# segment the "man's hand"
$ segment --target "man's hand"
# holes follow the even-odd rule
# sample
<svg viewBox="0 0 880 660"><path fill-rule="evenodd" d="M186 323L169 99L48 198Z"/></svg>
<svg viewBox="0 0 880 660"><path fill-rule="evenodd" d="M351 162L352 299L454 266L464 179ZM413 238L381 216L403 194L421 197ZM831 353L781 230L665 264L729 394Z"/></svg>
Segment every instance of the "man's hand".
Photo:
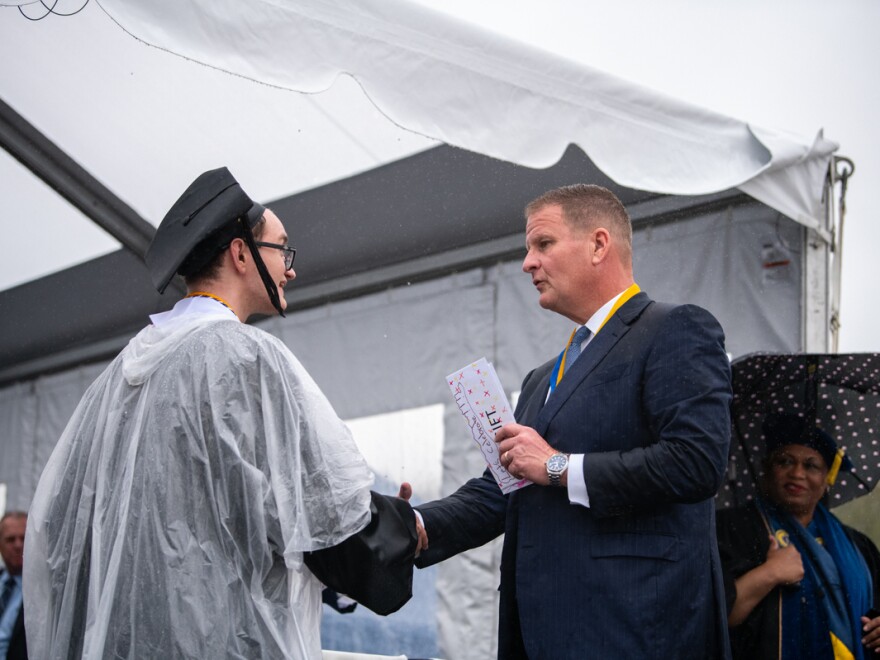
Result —
<svg viewBox="0 0 880 660"><path fill-rule="evenodd" d="M418 557L422 551L428 549L428 539L426 531L422 523L421 517L414 511L416 522L418 541L415 556ZM412 486L407 482L403 482L400 487L398 497L403 499L408 502L412 495Z"/></svg>
<svg viewBox="0 0 880 660"><path fill-rule="evenodd" d="M504 426L496 432L495 438L498 448L502 466L517 479L527 479L539 485L549 485L549 480L546 468L546 462L549 457L557 453L533 428L514 423ZM563 484L567 481L567 473L563 478Z"/></svg>
<svg viewBox="0 0 880 660"><path fill-rule="evenodd" d="M802 559L800 554L793 544L781 549L775 536L769 535L770 545L767 553L766 564L777 584L792 585L803 579L804 571Z"/></svg>
<svg viewBox="0 0 880 660"><path fill-rule="evenodd" d="M863 646L873 650L874 654L880 654L880 616L870 618L864 615L861 620L865 634L862 639Z"/></svg>

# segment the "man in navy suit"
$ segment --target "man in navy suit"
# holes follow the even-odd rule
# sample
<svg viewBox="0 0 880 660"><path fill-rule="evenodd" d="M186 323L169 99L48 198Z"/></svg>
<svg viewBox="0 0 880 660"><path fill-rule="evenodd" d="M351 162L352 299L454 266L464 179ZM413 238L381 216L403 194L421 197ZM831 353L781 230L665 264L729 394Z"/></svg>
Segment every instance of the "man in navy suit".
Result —
<svg viewBox="0 0 880 660"><path fill-rule="evenodd" d="M498 658L508 659L621 658L721 658L729 656L723 589L715 537L713 499L726 468L729 439L730 372L722 330L711 314L697 306L656 304L633 283L631 222L621 202L606 188L579 184L550 191L527 205L525 272L530 273L542 307L569 318L578 325L565 351L526 376L515 415L518 423L505 426L495 435L503 465L514 475L535 483L504 497L488 471L448 497L419 507L431 545L416 562L426 567L505 533L502 560Z"/></svg>

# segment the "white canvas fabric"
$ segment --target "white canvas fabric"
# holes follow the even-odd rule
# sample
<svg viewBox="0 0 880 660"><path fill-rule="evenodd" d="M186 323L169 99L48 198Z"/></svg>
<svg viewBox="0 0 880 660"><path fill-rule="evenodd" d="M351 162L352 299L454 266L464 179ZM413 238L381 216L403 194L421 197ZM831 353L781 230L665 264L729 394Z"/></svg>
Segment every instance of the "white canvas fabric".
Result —
<svg viewBox="0 0 880 660"><path fill-rule="evenodd" d="M139 333L88 389L51 456L38 485L29 517L24 578L30 654L40 658L249 657L320 658L321 585L302 563L302 552L334 546L368 524L372 477L351 436L313 380L282 342L261 330L241 323L217 303L201 300L202 313L185 309L193 300L185 300Z"/></svg>
<svg viewBox="0 0 880 660"><path fill-rule="evenodd" d="M100 0L99 5L124 29L142 41L209 66L275 86L313 94L329 89L342 74L353 76L370 99L393 122L412 131L469 150L532 167L547 167L558 161L569 144L578 144L601 170L619 184L636 189L683 195L707 194L736 187L799 222L815 228L823 217L823 180L836 145L818 134L812 142L761 128L680 101L465 24L422 7L399 0L363 0L357 3L321 0L156 0L146 3L129 0Z"/></svg>

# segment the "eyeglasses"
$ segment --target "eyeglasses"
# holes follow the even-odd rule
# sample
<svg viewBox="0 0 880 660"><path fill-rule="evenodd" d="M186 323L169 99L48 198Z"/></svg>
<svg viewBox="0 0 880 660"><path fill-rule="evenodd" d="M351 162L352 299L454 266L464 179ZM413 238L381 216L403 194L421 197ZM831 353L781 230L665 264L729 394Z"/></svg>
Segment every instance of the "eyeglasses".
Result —
<svg viewBox="0 0 880 660"><path fill-rule="evenodd" d="M295 259L296 253L296 249L285 245L271 243L265 242L255 241L255 245L262 247L266 247L281 250L284 257L285 271L291 269Z"/></svg>
<svg viewBox="0 0 880 660"><path fill-rule="evenodd" d="M805 472L811 475L819 475L827 471L825 466L810 459L803 461L799 461L792 457L785 455L779 455L771 459L772 466L781 470L788 470L801 463Z"/></svg>

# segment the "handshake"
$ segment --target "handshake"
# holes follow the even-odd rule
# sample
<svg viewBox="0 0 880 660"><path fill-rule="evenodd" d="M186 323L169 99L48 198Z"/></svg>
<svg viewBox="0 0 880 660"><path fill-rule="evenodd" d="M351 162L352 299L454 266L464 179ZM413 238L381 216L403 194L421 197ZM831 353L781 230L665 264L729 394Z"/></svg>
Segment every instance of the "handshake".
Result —
<svg viewBox="0 0 880 660"><path fill-rule="evenodd" d="M326 586L357 601L378 614L387 615L400 609L412 596L412 574L415 558L428 547L428 537L419 516L408 503L412 495L412 486L404 481L396 497L386 496L371 491L371 519L367 526L338 545L326 549L305 553L305 563L314 575Z"/></svg>
<svg viewBox="0 0 880 660"><path fill-rule="evenodd" d="M418 557L422 551L428 549L428 537L423 524L421 516L413 509L415 519L417 539L417 545L415 551L415 557ZM411 498L413 492L411 485L407 482L403 482L400 487L397 497L408 502Z"/></svg>

